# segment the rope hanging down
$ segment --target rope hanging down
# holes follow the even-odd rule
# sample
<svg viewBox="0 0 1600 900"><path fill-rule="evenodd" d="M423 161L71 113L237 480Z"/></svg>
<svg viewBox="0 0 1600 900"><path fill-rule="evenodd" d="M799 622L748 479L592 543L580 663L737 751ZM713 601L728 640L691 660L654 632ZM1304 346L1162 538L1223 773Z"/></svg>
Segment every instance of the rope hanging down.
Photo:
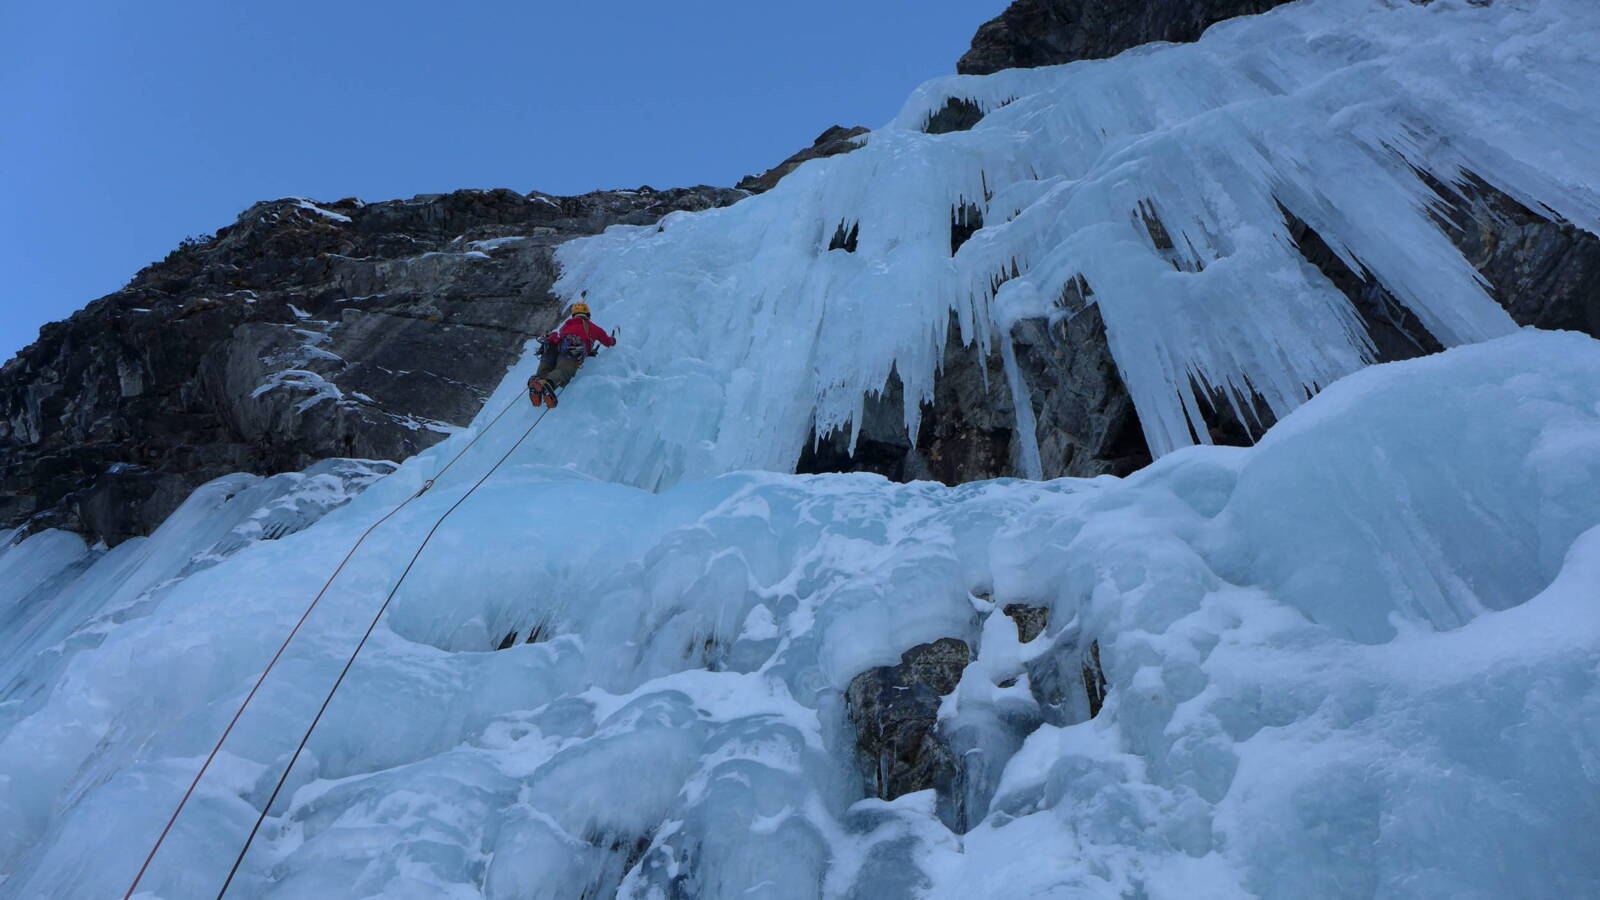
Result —
<svg viewBox="0 0 1600 900"><path fill-rule="evenodd" d="M390 510L362 533L311 601L276 651L234 714L181 798L143 862L124 896L124 900L130 900L189 800L259 689L341 572L372 533L379 527L425 493L513 408L523 402L520 396L503 409L416 492ZM391 591L330 691L263 809L218 896L224 895L272 804L286 782L289 772L349 669L411 568L443 521L492 474L522 444L548 411L544 409L505 455L457 501L437 521Z"/></svg>
<svg viewBox="0 0 1600 900"><path fill-rule="evenodd" d="M522 444L548 412L547 407L492 467L440 516L422 541L378 610L329 691L262 809L235 861L217 897L222 898L243 862L254 839L285 783L295 763L303 751L334 696L407 576L432 538L447 518L469 498Z"/></svg>

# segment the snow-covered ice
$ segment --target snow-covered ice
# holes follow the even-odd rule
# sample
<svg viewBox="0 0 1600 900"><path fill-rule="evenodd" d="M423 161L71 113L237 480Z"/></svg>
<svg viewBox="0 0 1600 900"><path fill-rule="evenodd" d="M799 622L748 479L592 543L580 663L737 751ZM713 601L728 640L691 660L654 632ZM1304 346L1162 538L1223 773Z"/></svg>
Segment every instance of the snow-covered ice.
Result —
<svg viewBox="0 0 1600 900"><path fill-rule="evenodd" d="M495 238L471 241L467 243L469 247L484 254L490 254L504 247L529 240L529 236L504 236Z"/></svg>
<svg viewBox="0 0 1600 900"><path fill-rule="evenodd" d="M353 221L350 217L319 206L307 198L290 198L295 200L298 208L304 209L316 215L339 223L348 224Z"/></svg>
<svg viewBox="0 0 1600 900"><path fill-rule="evenodd" d="M306 398L296 403L295 407L298 412L302 412L325 400L339 401L345 397L344 393L337 385L315 372L309 370L292 368L270 373L264 382L251 393L251 397L259 397L271 391L282 388L309 394Z"/></svg>
<svg viewBox="0 0 1600 900"><path fill-rule="evenodd" d="M637 409L624 384L599 415L628 422L660 443L640 460L571 461L598 475L647 486L749 467L789 470L809 436L858 419L864 394L881 389L893 370L905 384L905 419L913 435L944 350L952 310L975 354L1019 318L1070 316L1062 291L1081 277L1099 307L1118 366L1156 454L1189 444L1199 405L1190 381L1260 396L1278 416L1370 358L1368 339L1347 299L1294 248L1284 212L1305 222L1354 269L1382 282L1446 347L1505 334L1514 326L1431 215L1441 202L1424 176L1452 186L1473 173L1534 209L1547 209L1589 231L1600 230L1600 113L1586 85L1600 84L1600 7L1586 0L1493 3L1318 0L1220 24L1194 45L1145 47L1112 59L931 81L856 152L805 164L764 195L707 214L671 214L658 226L609 229L604 236L562 245L566 292L584 289L600 317L626 324L629 369L672 385L672 417ZM920 128L950 98L969 101L988 112L970 131L929 135ZM986 226L951 255L951 219L969 204ZM856 252L827 249L840 226L859 229Z"/></svg>
<svg viewBox="0 0 1600 900"><path fill-rule="evenodd" d="M891 884L928 896L1582 896L1600 883L1589 833L1599 752L1600 342L1572 334L1530 332L1349 376L1288 417L1255 449L1190 447L1125 480L896 485L873 476L727 475L653 494L516 458L431 543L316 735L234 887L239 896L607 896L892 896ZM0 757L5 896L99 896L123 889L171 806L276 642L361 530L422 483L458 435L296 534L227 544L215 507L229 480L208 487L150 541L93 558L76 538L49 531L5 550L9 662ZM150 897L213 892L310 713L420 536L496 455L493 431L434 488L396 517L357 556L249 711L152 868ZM970 741L972 830L952 834L926 795L863 801L840 694L855 674L940 636L967 640L978 654L944 707L942 727ZM1103 712L1090 721L1081 698L1047 715L1026 680L1053 666L1075 673L1094 642L1109 686ZM1017 602L1050 608L1051 627L1027 646L998 608ZM64 603L46 627L10 624L42 603ZM149 575L125 574L138 553Z"/></svg>
<svg viewBox="0 0 1600 900"><path fill-rule="evenodd" d="M1419 169L1449 182L1466 170L1593 231L1598 220L1595 107L1575 86L1596 81L1599 10L1577 0L1473 4L1316 0L1217 28L1196 46L1144 48L1113 60L929 83L856 154L805 164L770 193L563 246L563 292L587 297L623 342L590 364L526 444L511 446L533 418L519 399L534 359L516 365L471 427L399 466L338 460L292 476L229 476L204 486L153 535L106 551L59 532L0 534L0 898L120 896L212 744L280 641L358 536L474 443L433 488L383 524L353 558L242 719L141 884L144 898L212 897L322 697L429 528L507 451L511 457L429 542L302 756L229 893L239 897L1284 897L1575 897L1600 893L1592 830L1600 805L1600 342L1576 334L1515 331L1432 221ZM846 423L893 368L907 384L911 425L933 379L950 313L979 344L1021 317L1070 315L1053 298L1078 275L1090 284L1159 461L1127 479L893 484L871 475L785 476L811 429ZM960 753L962 815L955 830L932 792L865 799L843 693L856 675L940 637L964 640L976 655L940 708L939 733ZM1363 370L1364 340L1345 301L1287 246L1279 202L1393 290L1453 350ZM1255 448L1187 447L1188 377L1260 392L1283 418ZM972 132L926 136L920 123L952 96L989 110ZM951 256L948 217L971 201L989 224ZM1045 632L1024 644L1003 608L1018 603L1050 610ZM1078 673L1097 654L1107 693L1094 718ZM825 250L839 223L861 226L856 252ZM1138 211L1151 210L1175 241L1165 252L1150 239Z"/></svg>

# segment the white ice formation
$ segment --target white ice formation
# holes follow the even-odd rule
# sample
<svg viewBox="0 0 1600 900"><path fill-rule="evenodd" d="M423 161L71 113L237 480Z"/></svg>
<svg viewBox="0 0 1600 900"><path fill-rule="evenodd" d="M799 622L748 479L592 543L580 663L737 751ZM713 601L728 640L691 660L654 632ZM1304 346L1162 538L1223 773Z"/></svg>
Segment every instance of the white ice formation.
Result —
<svg viewBox="0 0 1600 900"><path fill-rule="evenodd" d="M1600 83L1600 15L1589 0L1414 4L1400 0L1320 0L1220 24L1194 45L1145 47L1108 60L931 81L858 152L806 164L763 197L712 213L670 215L660 227L618 228L563 248L567 291L588 288L590 301L629 332L626 371L642 379L652 407L626 419L649 444L634 459L571 457L588 472L649 487L741 468L790 469L815 422L822 433L851 420L894 369L905 384L906 421L914 435L922 401L929 400L953 309L976 353L1019 318L1070 315L1059 303L1065 286L1080 276L1094 293L1120 370L1156 455L1188 444L1197 411L1189 380L1259 394L1279 416L1364 361L1368 340L1347 300L1299 254L1286 234L1283 209L1309 224L1353 269L1378 278L1446 347L1509 333L1514 326L1429 214L1440 202L1419 172L1450 185L1472 172L1534 209L1546 209L1590 231L1600 230L1600 126L1592 86ZM921 126L952 97L988 111L972 130L929 136ZM951 256L951 214L968 203L977 205L986 226ZM856 251L827 250L839 226L858 230ZM623 389L601 414L611 420L640 402ZM1159 220L1175 248L1161 250L1145 219Z"/></svg>
<svg viewBox="0 0 1600 900"><path fill-rule="evenodd" d="M228 896L449 898L1576 897L1600 893L1593 829L1600 801L1600 341L1512 328L1432 222L1412 166L1444 178L1468 169L1515 196L1595 230L1597 34L1600 10L1579 0L1413 4L1316 0L1217 28L1196 46L1148 48L1108 61L931 83L858 153L805 165L768 195L567 246L564 291L587 290L601 320L622 325L622 348L586 367L558 408L447 522L418 561L302 757ZM473 428L399 466L332 461L296 476L222 478L199 490L155 535L103 551L61 532L0 536L0 898L121 896L179 796L273 650L356 538L479 435L460 463L363 546L251 705L140 886L145 898L212 897L307 722L421 538L533 421L525 406L485 428L520 392L531 358L511 371ZM1062 283L1087 279L1154 446L1172 452L1129 479L893 484L869 475L779 475L810 428L845 422L894 367L914 401L929 388L951 308L972 338L1054 309ZM856 675L939 637L964 640L976 654L940 710L940 733L960 737L967 829L942 822L932 792L865 800L842 693ZM1286 246L1278 202L1380 278L1455 350L1359 371L1363 342L1345 302ZM1286 415L1256 448L1184 447L1187 374L1259 392ZM972 132L928 136L916 126L952 95L991 110ZM1098 717L1068 685L1096 646L1108 688ZM981 202L988 226L950 256L950 206ZM1049 628L1026 644L1001 610L1014 602L1050 610ZM1169 261L1141 231L1143 203L1183 248ZM861 226L856 252L825 250L838 223ZM494 650L508 631L539 640Z"/></svg>

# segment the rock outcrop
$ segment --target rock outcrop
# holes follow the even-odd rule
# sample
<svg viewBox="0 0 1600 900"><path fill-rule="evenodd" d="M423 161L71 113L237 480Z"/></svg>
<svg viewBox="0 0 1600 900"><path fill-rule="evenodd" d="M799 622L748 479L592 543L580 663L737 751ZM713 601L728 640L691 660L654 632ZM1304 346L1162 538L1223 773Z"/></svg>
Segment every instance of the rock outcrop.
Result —
<svg viewBox="0 0 1600 900"><path fill-rule="evenodd" d="M1086 640L1074 625L1050 635L1050 607L1031 603L1009 603L990 615L1003 615L1015 625L1019 643L1032 644L1025 662L986 663L985 651L952 636L907 649L898 665L871 668L854 677L843 696L864 795L888 800L922 790L934 790L934 809L947 826L961 834L985 816L1007 761L1040 725L1069 726L1097 717L1107 698L1107 685L1096 640ZM1026 677L1026 696L1004 695ZM997 680L986 690L980 683L991 677ZM963 684L963 678L976 678L981 685Z"/></svg>
<svg viewBox="0 0 1600 900"><path fill-rule="evenodd" d="M862 126L847 128L835 125L829 128L816 138L812 145L792 155L776 166L758 175L747 176L736 183L738 189L759 193L769 190L804 162L813 159L835 156L851 152L861 146L857 138L868 133L869 129Z"/></svg>
<svg viewBox="0 0 1600 900"><path fill-rule="evenodd" d="M890 800L907 793L933 788L947 795L957 772L957 762L936 733L940 698L954 690L972 656L967 643L954 638L945 638L906 650L898 665L869 669L854 678L846 691L846 712L855 729L859 766L868 795Z"/></svg>
<svg viewBox="0 0 1600 900"><path fill-rule="evenodd" d="M1458 188L1440 188L1448 203L1442 215L1454 243L1483 276L1491 293L1519 325L1579 331L1600 338L1600 237L1564 222L1552 213L1533 210L1481 180L1471 179Z"/></svg>
<svg viewBox="0 0 1600 900"><path fill-rule="evenodd" d="M871 471L897 481L933 480L952 485L981 479L1025 474L1020 441L1016 435L1016 410L997 345L981 358L976 347L961 344L953 322L931 404L925 406L915 441L908 437L902 421L902 392L896 378L881 395L867 398L861 431L852 454L847 429L822 436L802 454L798 472ZM1067 476L1126 475L1152 460L1132 403L1114 364L1098 309L1091 305L1053 326L1042 320L1023 320L1012 333L1018 368L1029 388L1043 475L1048 478Z"/></svg>
<svg viewBox="0 0 1600 900"><path fill-rule="evenodd" d="M293 198L256 204L214 237L190 241L135 276L127 287L44 329L38 341L0 368L0 526L63 527L110 544L151 531L199 483L229 472L271 473L296 470L328 457L405 458L468 422L530 338L556 320L553 250L560 242L619 223L648 224L673 211L720 207L748 195L743 191L705 187L677 190L606 191L571 198L506 190L466 191L372 204L352 199L323 204Z"/></svg>
<svg viewBox="0 0 1600 900"><path fill-rule="evenodd" d="M1262 12L1289 0L1133 0L1123 3L1107 3L1100 0L1015 0L1002 14L979 28L968 51L958 62L957 71L962 74L988 74L1008 68L1025 68L1061 64L1077 60L1106 58L1151 41L1186 42L1196 40L1207 27L1228 18Z"/></svg>

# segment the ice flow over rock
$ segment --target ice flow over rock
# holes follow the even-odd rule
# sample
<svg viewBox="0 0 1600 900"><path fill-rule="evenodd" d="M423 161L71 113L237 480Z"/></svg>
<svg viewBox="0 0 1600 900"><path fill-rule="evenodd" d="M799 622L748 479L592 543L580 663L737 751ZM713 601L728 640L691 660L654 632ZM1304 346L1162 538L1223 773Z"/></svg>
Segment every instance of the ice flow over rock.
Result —
<svg viewBox="0 0 1600 900"><path fill-rule="evenodd" d="M658 226L619 229L562 247L565 292L583 290L604 314L627 324L629 377L598 415L627 422L634 437L597 456L587 446L566 458L599 476L649 487L749 467L789 471L809 435L859 421L863 397L899 375L910 434L932 389L954 310L962 336L980 354L1022 318L1063 319L1097 303L1112 351L1155 455L1207 439L1199 408L1213 386L1238 402L1247 424L1258 398L1278 417L1371 357L1370 340L1349 301L1293 245L1285 217L1306 223L1353 271L1377 280L1445 347L1505 334L1514 326L1443 232L1433 182L1448 186L1474 174L1528 207L1600 231L1600 114L1584 86L1600 83L1600 8L1584 0L1492 3L1316 0L1221 24L1194 45L1144 47L1112 59L931 81L855 153L807 163L762 196L707 214L671 214ZM1007 359L1025 473L1038 471L1027 383ZM987 113L970 130L928 135L922 129L952 98ZM974 220L984 227L960 242Z"/></svg>
<svg viewBox="0 0 1600 900"><path fill-rule="evenodd" d="M239 897L514 897L1581 896L1600 882L1586 822L1596 814L1593 761L1600 756L1600 613L1600 342L1574 334L1529 332L1419 360L1370 368L1334 384L1252 448L1188 448L1125 480L895 485L874 476L730 474L654 494L519 460L471 499L423 557L309 747L233 888ZM154 582L133 606L92 614L94 597L141 551L162 574L182 569L218 499L202 490L166 532L90 561L52 532L34 536L0 554L8 620L44 602L86 622L20 642L0 743L0 897L110 896L123 889L181 790L271 649L359 531L421 483L438 461L430 451L299 533L237 547L220 563ZM476 476L454 471L367 545L266 686L156 861L146 897L206 896L213 892L316 703L423 530ZM938 731L959 746L965 831L949 829L932 791L867 800L842 697L855 675L941 637L966 642L976 653L939 709ZM1055 705L1030 679L1049 664L1075 672L1093 643L1107 683L1104 707L1091 721L1084 699ZM1046 607L1051 625L1024 645L1003 607Z"/></svg>
<svg viewBox="0 0 1600 900"><path fill-rule="evenodd" d="M1592 83L1595 10L1582 2L1386 4L1324 0L1225 27L1199 43L1054 69L934 82L858 153L804 165L767 195L568 246L564 286L623 328L623 348L586 368L559 408L451 518L416 564L269 815L230 896L548 897L1586 896L1600 884L1591 838L1600 723L1600 343L1578 335L1525 332L1357 373L1363 344L1341 299L1287 250L1279 203L1390 285L1447 344L1510 330L1430 220L1411 165L1445 177L1464 168L1593 228L1592 109L1561 85ZM322 696L428 528L514 443L534 414L523 406L487 429L530 372L531 358L511 372L474 427L397 468L338 461L293 477L221 479L200 490L157 534L104 553L54 531L0 542L0 898L118 896L270 653L359 534L429 478L475 433L481 439L433 489L385 524L350 564L250 708L149 871L144 897L212 896ZM1053 299L1079 275L1098 303L1154 444L1173 451L1133 478L943 485L749 471L786 468L812 426L842 423L893 367L914 399L927 387L950 308L975 337L1026 315L1071 315ZM932 728L956 767L943 791L868 798L846 696L854 678L945 638L971 651ZM1190 378L1255 391L1286 413L1310 386L1328 387L1251 448L1184 447ZM953 95L989 111L971 131L926 136L916 126ZM980 204L986 225L951 254L950 206ZM1105 681L1097 717L1069 679L1089 658ZM1048 609L1048 625L1025 643L1005 608ZM826 250L841 221L859 234L853 249Z"/></svg>

